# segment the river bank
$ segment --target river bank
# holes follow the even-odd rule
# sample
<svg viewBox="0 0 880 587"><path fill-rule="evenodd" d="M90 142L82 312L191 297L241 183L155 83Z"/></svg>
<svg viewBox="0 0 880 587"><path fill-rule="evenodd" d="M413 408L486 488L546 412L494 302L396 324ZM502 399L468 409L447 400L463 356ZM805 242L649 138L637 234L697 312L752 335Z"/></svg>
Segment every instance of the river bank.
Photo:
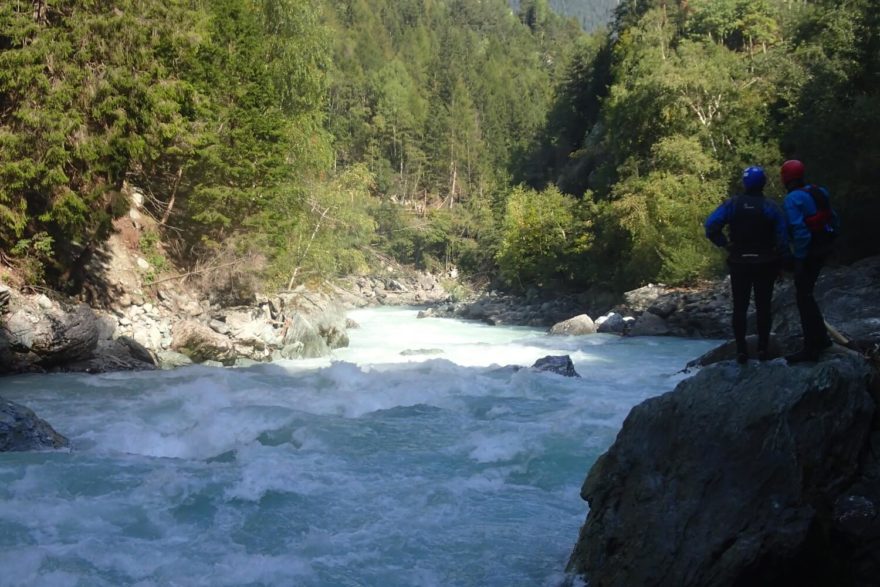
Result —
<svg viewBox="0 0 880 587"><path fill-rule="evenodd" d="M154 287L129 280L136 269L121 272L117 261L108 275L123 273L129 281L118 277L111 287L119 293L97 308L49 293L27 295L0 284L0 373L65 371L98 372L176 367L194 362L232 366L272 360L319 357L348 344L348 329L357 326L346 319L346 311L359 307L407 305L424 306L421 318L450 317L483 322L492 325L520 325L545 328L556 334L610 333L631 336L668 336L721 339L731 339L729 281L707 281L688 288L650 284L616 297L603 293L519 296L484 290L458 300L447 288L454 280L389 266L383 276L359 276L271 295L254 294L249 302L232 305L169 281ZM816 287L816 297L829 323L860 348L869 349L880 344L880 302L875 293L880 284L880 256L846 266L832 267L823 272ZM800 329L791 280L783 280L777 285L774 301L774 339L786 350L797 345ZM136 266L138 259L124 262Z"/></svg>

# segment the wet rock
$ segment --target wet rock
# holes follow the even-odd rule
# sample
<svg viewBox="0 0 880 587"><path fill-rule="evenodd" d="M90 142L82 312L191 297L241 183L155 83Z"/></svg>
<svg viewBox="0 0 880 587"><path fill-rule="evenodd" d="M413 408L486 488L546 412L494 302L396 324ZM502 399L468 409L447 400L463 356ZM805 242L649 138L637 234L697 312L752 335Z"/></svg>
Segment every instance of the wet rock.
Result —
<svg viewBox="0 0 880 587"><path fill-rule="evenodd" d="M30 409L22 405L0 398L0 452L13 451L29 451L55 449L68 446L69 442L66 438L57 432L46 422L40 418Z"/></svg>
<svg viewBox="0 0 880 587"><path fill-rule="evenodd" d="M533 370L549 372L555 373L567 377L581 377L576 371L570 357L567 355L559 356L546 356L537 360L531 367Z"/></svg>

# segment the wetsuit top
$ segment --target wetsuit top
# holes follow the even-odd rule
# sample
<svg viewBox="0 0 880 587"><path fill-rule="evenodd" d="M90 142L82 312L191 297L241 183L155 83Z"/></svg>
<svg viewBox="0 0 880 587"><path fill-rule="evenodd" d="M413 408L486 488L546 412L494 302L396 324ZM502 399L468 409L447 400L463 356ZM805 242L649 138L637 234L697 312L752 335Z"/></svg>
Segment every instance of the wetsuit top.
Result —
<svg viewBox="0 0 880 587"><path fill-rule="evenodd" d="M817 205L815 199L808 190L809 185L791 190L786 196L783 204L790 232L793 249L793 256L797 259L806 258L814 241L813 235L817 232L835 232L838 226L838 219L836 214L830 207L830 198L827 190L822 187L815 186L826 199L830 216L826 222L815 222L815 219L822 217L822 212Z"/></svg>
<svg viewBox="0 0 880 587"><path fill-rule="evenodd" d="M706 236L719 247L727 247L730 252L729 261L741 263L759 263L776 261L787 247L788 242L785 218L777 205L766 199L761 193L734 196L719 206L707 219L705 223ZM729 226L729 240L722 230L725 225Z"/></svg>

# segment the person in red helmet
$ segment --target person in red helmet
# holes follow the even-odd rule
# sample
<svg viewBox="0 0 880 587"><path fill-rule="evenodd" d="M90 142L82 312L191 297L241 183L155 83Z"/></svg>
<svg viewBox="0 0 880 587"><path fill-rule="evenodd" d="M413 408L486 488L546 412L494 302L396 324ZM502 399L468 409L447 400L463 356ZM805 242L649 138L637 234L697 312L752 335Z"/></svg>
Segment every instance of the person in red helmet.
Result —
<svg viewBox="0 0 880 587"><path fill-rule="evenodd" d="M830 197L827 188L805 183L805 165L799 160L788 160L781 166L781 179L787 191L783 204L784 211L790 234L794 261L794 278L797 304L803 333L803 349L785 357L789 364L817 361L822 351L832 344L826 328L824 319L814 296L815 285L829 253L838 228L837 217L830 204Z"/></svg>

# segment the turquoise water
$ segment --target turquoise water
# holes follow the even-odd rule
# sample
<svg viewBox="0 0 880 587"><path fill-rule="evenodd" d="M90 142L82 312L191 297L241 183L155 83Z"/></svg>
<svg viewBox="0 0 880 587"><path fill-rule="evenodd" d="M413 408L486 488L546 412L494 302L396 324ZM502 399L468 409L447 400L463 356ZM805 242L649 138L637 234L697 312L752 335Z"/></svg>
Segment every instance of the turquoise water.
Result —
<svg viewBox="0 0 880 587"><path fill-rule="evenodd" d="M712 341L605 336L548 337L536 329L487 326L442 319L417 320L413 309L375 309L350 314L362 327L351 331L351 345L325 360L293 361L236 369L191 367L168 372L30 376L0 379L0 395L30 406L73 442L71 451L0 455L0 585L55 586L178 585L365 586L556 586L564 579L563 569L587 510L578 493L587 469L614 438L631 406L674 387L683 364L714 346ZM570 354L582 379L501 367L530 364L547 354Z"/></svg>

